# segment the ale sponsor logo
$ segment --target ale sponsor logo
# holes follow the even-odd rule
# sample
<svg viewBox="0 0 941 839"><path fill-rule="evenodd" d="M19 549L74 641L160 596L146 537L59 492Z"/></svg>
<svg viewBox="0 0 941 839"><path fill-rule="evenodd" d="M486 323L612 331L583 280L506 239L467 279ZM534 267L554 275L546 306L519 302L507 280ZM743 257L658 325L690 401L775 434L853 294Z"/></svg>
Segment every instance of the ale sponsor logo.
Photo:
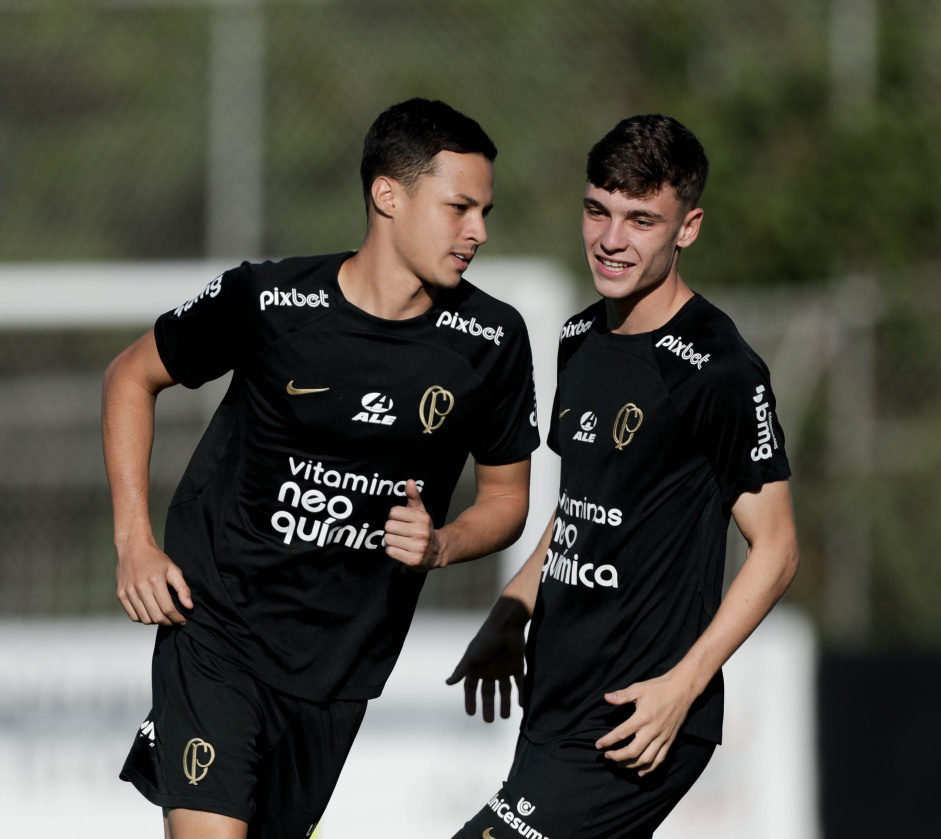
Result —
<svg viewBox="0 0 941 839"><path fill-rule="evenodd" d="M393 400L387 395L377 392L372 392L365 395L361 400L361 404L364 410L356 414L352 419L356 421L389 426L393 424L397 418L389 413L393 406Z"/></svg>
<svg viewBox="0 0 941 839"><path fill-rule="evenodd" d="M595 413L588 411L583 413L579 421L580 429L582 430L576 432L573 437L574 440L590 443L594 442L596 434L592 432L598 424L598 419Z"/></svg>

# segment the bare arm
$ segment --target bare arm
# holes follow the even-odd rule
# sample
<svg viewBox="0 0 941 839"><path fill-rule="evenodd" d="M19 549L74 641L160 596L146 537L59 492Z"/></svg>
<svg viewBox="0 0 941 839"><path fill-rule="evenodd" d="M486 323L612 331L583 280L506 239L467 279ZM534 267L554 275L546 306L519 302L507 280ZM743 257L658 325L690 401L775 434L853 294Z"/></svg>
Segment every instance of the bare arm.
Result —
<svg viewBox="0 0 941 839"><path fill-rule="evenodd" d="M732 515L749 546L746 561L733 581L715 616L703 634L675 667L663 676L633 685L606 695L605 700L616 705L635 703L636 708L631 717L597 742L598 749L607 749L605 756L623 767L637 769L640 776L651 772L663 761L692 705L721 667L761 622L791 583L798 569L799 555L792 505L788 483L782 481L764 485L759 492L743 493L732 506ZM632 735L634 739L624 748L610 749Z"/></svg>
<svg viewBox="0 0 941 839"><path fill-rule="evenodd" d="M521 533L528 513L530 462L528 458L518 462L496 466L477 464L475 469L477 488L475 503L464 511L451 523L436 530L422 502L414 481L408 481L406 487L407 505L392 508L385 529L386 554L416 570L425 570L474 559L501 550L516 541Z"/></svg>
<svg viewBox="0 0 941 839"><path fill-rule="evenodd" d="M149 509L149 467L154 435L154 409L158 393L175 383L160 359L152 330L120 354L108 367L103 383L102 423L105 464L111 489L115 526L115 543L118 553L117 596L131 620L151 624L186 623L183 615L175 608L167 585L174 587L182 604L187 608L193 608L189 590L178 567L158 548L153 535Z"/></svg>
<svg viewBox="0 0 941 839"><path fill-rule="evenodd" d="M520 704L522 704L522 684L524 672L525 627L533 613L545 557L551 539L554 513L547 528L534 551L519 571L507 585L452 674L446 681L450 686L464 679L465 709L469 715L475 715L477 689L479 684L484 722L493 722L496 686L500 686L500 713L502 718L509 718L511 707L511 678L516 682Z"/></svg>

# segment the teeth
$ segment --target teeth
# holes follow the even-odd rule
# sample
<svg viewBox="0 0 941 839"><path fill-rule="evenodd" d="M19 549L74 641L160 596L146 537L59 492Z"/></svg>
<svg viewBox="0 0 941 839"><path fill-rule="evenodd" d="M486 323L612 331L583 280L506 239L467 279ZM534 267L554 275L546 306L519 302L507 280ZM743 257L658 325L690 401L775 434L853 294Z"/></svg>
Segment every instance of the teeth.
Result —
<svg viewBox="0 0 941 839"><path fill-rule="evenodd" d="M616 262L602 258L599 258L599 261L604 265L614 270L619 270L628 267L628 263Z"/></svg>

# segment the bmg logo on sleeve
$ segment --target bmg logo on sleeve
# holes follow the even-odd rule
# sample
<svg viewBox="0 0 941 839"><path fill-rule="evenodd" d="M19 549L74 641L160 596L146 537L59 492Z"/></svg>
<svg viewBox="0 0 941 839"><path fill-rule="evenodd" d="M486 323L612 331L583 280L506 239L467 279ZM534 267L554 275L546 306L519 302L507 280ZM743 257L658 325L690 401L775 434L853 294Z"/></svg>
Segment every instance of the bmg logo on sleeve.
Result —
<svg viewBox="0 0 941 839"><path fill-rule="evenodd" d="M758 440L758 445L751 449L750 456L754 462L771 458L774 450L778 448L772 425L772 412L769 404L764 396L765 387L760 384L756 389L755 394L752 398L755 405L755 412L757 424Z"/></svg>

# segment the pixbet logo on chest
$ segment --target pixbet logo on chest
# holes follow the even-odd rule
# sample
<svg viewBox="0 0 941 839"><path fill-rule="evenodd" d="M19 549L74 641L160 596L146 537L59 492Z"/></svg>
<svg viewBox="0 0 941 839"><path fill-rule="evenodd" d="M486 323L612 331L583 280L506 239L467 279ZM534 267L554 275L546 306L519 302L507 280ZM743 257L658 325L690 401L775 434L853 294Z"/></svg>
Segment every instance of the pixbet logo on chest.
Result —
<svg viewBox="0 0 941 839"><path fill-rule="evenodd" d="M687 361L701 371L702 365L709 361L710 354L701 354L695 351L691 342L684 344L681 336L676 336L668 335L657 342L656 347L663 347L671 352L675 355Z"/></svg>
<svg viewBox="0 0 941 839"><path fill-rule="evenodd" d="M480 336L487 340L492 341L499 346L500 340L504 333L501 326L494 328L481 326L474 317L465 320L455 313L447 312L442 312L436 323L436 327L447 326L455 330L475 336Z"/></svg>
<svg viewBox="0 0 941 839"><path fill-rule="evenodd" d="M320 306L329 307L327 300L328 295L323 290L306 295L302 294L295 289L288 291L280 291L276 286L272 290L261 292L259 300L261 310L265 310L267 306L284 307L316 307Z"/></svg>
<svg viewBox="0 0 941 839"><path fill-rule="evenodd" d="M589 322L581 320L577 323L569 323L564 326L560 334L560 342L564 339L582 334L590 329L596 318L592 318Z"/></svg>
<svg viewBox="0 0 941 839"><path fill-rule="evenodd" d="M361 404L365 410L356 414L352 420L373 424L392 425L397 417L387 413L393 408L393 400L386 395L376 392L372 392L363 397Z"/></svg>

